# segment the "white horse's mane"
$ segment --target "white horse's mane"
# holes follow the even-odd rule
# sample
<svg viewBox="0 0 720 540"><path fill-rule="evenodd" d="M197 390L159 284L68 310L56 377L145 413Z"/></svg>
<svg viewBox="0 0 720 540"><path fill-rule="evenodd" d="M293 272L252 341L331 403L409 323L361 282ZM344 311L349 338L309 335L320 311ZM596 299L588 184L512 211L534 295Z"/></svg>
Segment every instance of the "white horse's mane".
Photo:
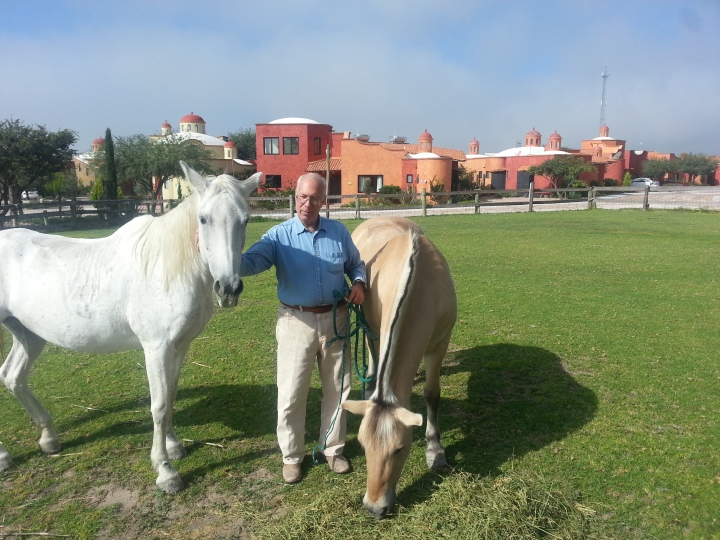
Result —
<svg viewBox="0 0 720 540"><path fill-rule="evenodd" d="M170 283L176 280L188 280L202 275L202 262L196 241L199 196L195 191L175 208L161 216L146 220L142 227L135 231L136 244L133 250L133 256L137 257L148 275L159 265L163 266L164 287L168 287ZM207 188L209 192L206 196L213 196L222 191L229 192L245 205L239 182L234 177L225 174L217 177L206 177L211 181Z"/></svg>

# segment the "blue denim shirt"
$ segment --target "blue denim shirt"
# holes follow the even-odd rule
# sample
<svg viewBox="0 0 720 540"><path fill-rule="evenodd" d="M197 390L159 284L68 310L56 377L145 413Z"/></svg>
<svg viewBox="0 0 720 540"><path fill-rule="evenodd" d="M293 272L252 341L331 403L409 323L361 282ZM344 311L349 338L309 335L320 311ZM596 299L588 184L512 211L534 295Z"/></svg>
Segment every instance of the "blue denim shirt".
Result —
<svg viewBox="0 0 720 540"><path fill-rule="evenodd" d="M341 222L320 217L318 227L315 233L308 231L296 216L291 219L273 227L256 243L242 255L241 276L254 275L275 266L278 283L277 293L280 301L288 305L313 306L332 304L334 289L344 295L347 288L345 274L354 282L357 278L366 281L365 265L346 227Z"/></svg>

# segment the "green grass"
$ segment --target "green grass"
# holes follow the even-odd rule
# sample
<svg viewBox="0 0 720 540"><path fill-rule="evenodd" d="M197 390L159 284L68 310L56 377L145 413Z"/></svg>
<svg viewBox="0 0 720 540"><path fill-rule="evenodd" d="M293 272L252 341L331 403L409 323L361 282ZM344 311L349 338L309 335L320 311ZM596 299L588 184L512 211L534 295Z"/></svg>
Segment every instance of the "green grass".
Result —
<svg viewBox="0 0 720 540"><path fill-rule="evenodd" d="M347 451L356 472L340 477L306 463L303 483L283 486L275 438L274 325L276 303L273 272L248 279L238 308L218 311L203 335L195 341L182 372L175 421L179 437L224 445L224 449L188 442L190 456L175 464L189 487L174 497L156 492L148 455L152 435L147 384L139 351L93 357L48 346L31 374L31 386L55 418L66 457L42 457L36 446L37 433L18 403L6 392L0 394L0 440L13 455L17 466L0 476L0 533L44 530L77 538L247 538L632 538L720 538L720 470L718 414L720 410L719 322L720 214L704 212L591 211L524 214L445 216L417 220L448 259L458 293L459 317L442 374L441 428L452 470L438 475L425 467L422 429L416 429L413 449L398 487L398 507L391 518L377 523L366 515L361 502L365 484L363 452L355 438L359 420L351 418ZM320 390L314 379L309 402L307 448L309 454L318 430ZM248 243L257 239L272 222L250 223ZM412 409L424 414L419 374ZM99 238L113 230L78 232Z"/></svg>

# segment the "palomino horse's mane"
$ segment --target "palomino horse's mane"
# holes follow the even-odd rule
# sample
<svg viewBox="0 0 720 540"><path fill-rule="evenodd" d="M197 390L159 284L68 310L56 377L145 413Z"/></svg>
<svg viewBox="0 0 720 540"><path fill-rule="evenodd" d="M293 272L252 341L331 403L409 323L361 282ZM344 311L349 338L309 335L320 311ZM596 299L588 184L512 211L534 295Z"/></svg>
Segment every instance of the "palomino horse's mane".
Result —
<svg viewBox="0 0 720 540"><path fill-rule="evenodd" d="M196 244L196 238L199 197L198 193L193 193L175 208L161 216L146 220L142 227L135 232L134 238L136 242L133 253L139 260L146 273L150 274L160 264L163 268L164 284L165 288L176 279L187 280L202 273L202 264L200 254ZM239 188L239 182L231 175L221 175L215 178L208 177L211 181L207 189L206 197L212 197L224 192L229 192L245 205L244 198Z"/></svg>
<svg viewBox="0 0 720 540"><path fill-rule="evenodd" d="M388 404L393 404L398 401L390 385L390 380L392 369L391 360L395 355L397 349L396 330L407 314L407 298L410 292L416 272L417 260L419 249L419 238L422 234L419 230L412 229L408 237L407 263L400 273L397 290L394 300L392 312L393 318L388 328L386 335L382 336L383 348L380 352L376 391L371 399Z"/></svg>

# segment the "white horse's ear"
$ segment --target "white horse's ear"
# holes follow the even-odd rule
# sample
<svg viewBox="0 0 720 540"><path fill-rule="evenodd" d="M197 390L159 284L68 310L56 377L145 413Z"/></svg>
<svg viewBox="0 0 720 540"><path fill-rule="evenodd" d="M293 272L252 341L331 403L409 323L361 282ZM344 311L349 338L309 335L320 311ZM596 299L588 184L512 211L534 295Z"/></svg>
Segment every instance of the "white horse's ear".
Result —
<svg viewBox="0 0 720 540"><path fill-rule="evenodd" d="M364 416L367 410L371 406L371 402L368 400L361 401L349 400L345 400L341 405L342 408L354 414Z"/></svg>
<svg viewBox="0 0 720 540"><path fill-rule="evenodd" d="M179 161L187 180L194 188L199 194L202 194L209 184L209 181L203 176L198 173L187 165L184 161Z"/></svg>
<svg viewBox="0 0 720 540"><path fill-rule="evenodd" d="M396 418L405 425L409 427L412 426L421 426L423 422L423 418L422 415L414 413L402 407L398 407L394 409L393 413Z"/></svg>
<svg viewBox="0 0 720 540"><path fill-rule="evenodd" d="M258 187L263 172L258 172L245 180L240 182L240 189L245 199L247 199L254 190Z"/></svg>

